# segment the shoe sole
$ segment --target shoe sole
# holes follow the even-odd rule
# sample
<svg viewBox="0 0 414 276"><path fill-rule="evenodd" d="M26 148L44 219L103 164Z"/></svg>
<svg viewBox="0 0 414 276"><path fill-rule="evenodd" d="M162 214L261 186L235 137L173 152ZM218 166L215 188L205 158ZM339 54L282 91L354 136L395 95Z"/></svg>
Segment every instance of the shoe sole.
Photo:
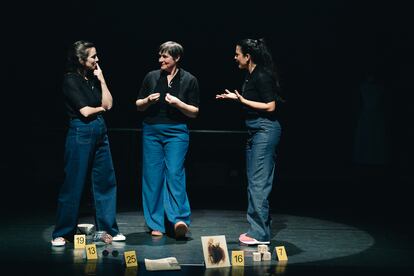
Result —
<svg viewBox="0 0 414 276"><path fill-rule="evenodd" d="M126 239L126 237L122 234L119 234L115 235L113 238L112 236L112 241L120 242L121 241L125 241Z"/></svg>
<svg viewBox="0 0 414 276"><path fill-rule="evenodd" d="M265 242L254 240L256 241L243 241L239 239L239 240L242 244L251 245L259 245L263 244L266 245L270 244L270 241L263 241Z"/></svg>
<svg viewBox="0 0 414 276"><path fill-rule="evenodd" d="M125 239L127 238L114 239L113 237L112 241L118 242L123 241L127 240Z"/></svg>
<svg viewBox="0 0 414 276"><path fill-rule="evenodd" d="M52 244L52 246L59 247L64 246L66 242L51 242Z"/></svg>

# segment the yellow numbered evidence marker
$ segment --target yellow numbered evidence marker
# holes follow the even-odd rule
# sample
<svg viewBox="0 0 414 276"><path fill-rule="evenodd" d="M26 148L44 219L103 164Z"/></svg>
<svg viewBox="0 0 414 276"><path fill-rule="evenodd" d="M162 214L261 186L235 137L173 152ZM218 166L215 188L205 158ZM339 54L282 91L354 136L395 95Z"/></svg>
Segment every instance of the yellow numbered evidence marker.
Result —
<svg viewBox="0 0 414 276"><path fill-rule="evenodd" d="M126 267L131 267L138 266L137 260L136 253L135 251L127 251L123 253L125 254L124 255Z"/></svg>
<svg viewBox="0 0 414 276"><path fill-rule="evenodd" d="M85 248L86 242L86 235L82 234L80 235L74 235L74 248L77 249L81 249Z"/></svg>
<svg viewBox="0 0 414 276"><path fill-rule="evenodd" d="M232 251L232 265L235 266L243 266L245 265L244 260L244 251Z"/></svg>
<svg viewBox="0 0 414 276"><path fill-rule="evenodd" d="M93 259L98 259L97 251L96 246L96 244L88 244L90 245L86 245L85 248L86 252L86 256L88 260Z"/></svg>
<svg viewBox="0 0 414 276"><path fill-rule="evenodd" d="M276 254L278 261L287 261L288 259L286 251L284 246L277 246L279 247L275 247Z"/></svg>

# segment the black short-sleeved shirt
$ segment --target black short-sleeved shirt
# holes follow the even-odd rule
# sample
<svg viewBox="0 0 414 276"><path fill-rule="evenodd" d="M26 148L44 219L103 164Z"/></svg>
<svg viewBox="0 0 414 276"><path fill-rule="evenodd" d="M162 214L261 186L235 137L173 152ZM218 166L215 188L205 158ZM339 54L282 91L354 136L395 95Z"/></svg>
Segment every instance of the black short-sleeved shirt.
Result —
<svg viewBox="0 0 414 276"><path fill-rule="evenodd" d="M258 102L267 103L277 100L277 89L276 84L274 80L271 75L262 68L258 66L256 66L252 73L247 72L242 88L242 95L245 99L254 101ZM260 111L243 105L247 118L252 118L263 117L271 119L275 119L275 112L270 112Z"/></svg>
<svg viewBox="0 0 414 276"><path fill-rule="evenodd" d="M101 87L99 81L96 77L92 77L88 80L85 80L82 76L76 73L68 73L64 75L63 85L62 89L64 94L65 100L66 112L70 119L77 118L84 119L84 116L81 115L79 111L82 108L86 106L94 107L98 107L102 105L102 96Z"/></svg>
<svg viewBox="0 0 414 276"><path fill-rule="evenodd" d="M163 124L186 123L188 122L189 118L176 108L169 106L165 101L165 94L168 93L178 98L185 103L191 105L198 107L199 105L199 88L197 79L190 73L180 68L179 71L170 83L171 87L168 87L167 76L166 72L159 70L155 70L148 73L144 79L138 95L138 99L142 99L153 93L161 93L159 102L150 106L144 113L144 122L151 124Z"/></svg>

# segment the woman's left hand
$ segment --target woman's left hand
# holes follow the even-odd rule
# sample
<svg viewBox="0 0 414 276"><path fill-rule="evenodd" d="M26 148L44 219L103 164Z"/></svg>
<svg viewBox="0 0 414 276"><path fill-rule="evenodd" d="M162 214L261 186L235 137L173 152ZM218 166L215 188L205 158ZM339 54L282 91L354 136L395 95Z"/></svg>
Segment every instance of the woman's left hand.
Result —
<svg viewBox="0 0 414 276"><path fill-rule="evenodd" d="M165 101L171 105L177 105L180 101L181 100L176 97L168 93L166 93L165 100Z"/></svg>

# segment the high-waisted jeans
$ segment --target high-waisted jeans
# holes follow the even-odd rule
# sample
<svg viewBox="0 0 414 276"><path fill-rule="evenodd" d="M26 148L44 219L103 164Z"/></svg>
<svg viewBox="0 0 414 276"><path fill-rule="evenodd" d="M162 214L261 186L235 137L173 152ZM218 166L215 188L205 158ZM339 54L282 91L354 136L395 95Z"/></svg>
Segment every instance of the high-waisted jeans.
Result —
<svg viewBox="0 0 414 276"><path fill-rule="evenodd" d="M271 220L269 212L269 196L272 189L275 169L276 157L276 148L279 142L281 134L281 126L277 120L273 121L266 118L257 118L253 119L247 119L245 123L248 131L248 137L246 145L246 163L248 186L248 202L247 219L250 225L247 235L260 241L270 241L271 235Z"/></svg>
<svg viewBox="0 0 414 276"><path fill-rule="evenodd" d="M106 231L113 236L119 233L118 227L116 221L116 181L107 133L107 129L103 118L99 115L95 120L88 122L84 122L79 119L73 119L70 121L66 139L64 164L65 178L58 197L57 218L55 227L52 237L65 237L72 238L76 231L78 217L79 207L83 190L88 177L91 176L91 185L95 208L96 212L95 216L96 230Z"/></svg>

